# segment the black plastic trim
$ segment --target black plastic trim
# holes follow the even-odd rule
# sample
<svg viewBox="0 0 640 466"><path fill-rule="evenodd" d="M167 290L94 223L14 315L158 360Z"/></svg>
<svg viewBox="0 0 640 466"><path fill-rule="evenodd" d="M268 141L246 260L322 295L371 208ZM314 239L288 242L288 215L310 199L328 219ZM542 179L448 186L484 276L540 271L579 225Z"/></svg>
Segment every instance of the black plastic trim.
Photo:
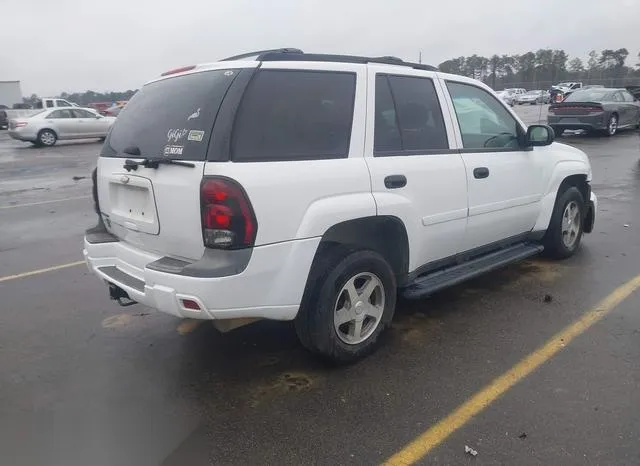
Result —
<svg viewBox="0 0 640 466"><path fill-rule="evenodd" d="M533 147L519 147L517 148L478 148L460 149L457 151L461 154L474 153L497 153L520 152L528 152L533 150Z"/></svg>
<svg viewBox="0 0 640 466"><path fill-rule="evenodd" d="M121 270L114 266L105 266L101 267L98 267L98 270L114 280L114 281L118 283L135 289L140 292L144 293L145 287L145 282L134 277Z"/></svg>
<svg viewBox="0 0 640 466"><path fill-rule="evenodd" d="M412 272L408 273L405 279L400 282L407 284L412 282L418 277L422 275L426 275L455 265L467 262L473 259L525 241L536 241L536 232L525 232L517 235L463 252L437 260L419 267Z"/></svg>
<svg viewBox="0 0 640 466"><path fill-rule="evenodd" d="M238 71L238 74L228 89L219 108L212 131L207 153L207 161L216 162L225 162L230 160L232 131L239 106L245 91L248 85L258 68L251 69L242 69Z"/></svg>
<svg viewBox="0 0 640 466"><path fill-rule="evenodd" d="M457 154L461 151L457 149L433 149L429 150L408 150L386 151L377 151L373 153L374 157L389 157L402 156L441 155Z"/></svg>
<svg viewBox="0 0 640 466"><path fill-rule="evenodd" d="M168 257L164 257L147 265L146 268L154 271L183 276L202 278L217 278L240 274L246 269L252 256L253 248L247 248L243 249L230 250L212 249L205 249L203 256L200 260L194 262L190 262Z"/></svg>
<svg viewBox="0 0 640 466"><path fill-rule="evenodd" d="M258 61L263 54L272 53L305 53L301 50L296 48L280 48L278 49L270 49L251 52L241 54L229 57L219 60L220 61L228 61L239 60L252 57L257 57Z"/></svg>
<svg viewBox="0 0 640 466"><path fill-rule="evenodd" d="M426 71L439 71L436 67L429 65L403 61L400 58L388 56L378 57L353 56L347 55L323 54L314 54L287 52L268 52L258 56L258 61L298 61L321 62L333 62L344 63L365 64L372 63L392 65L403 66Z"/></svg>
<svg viewBox="0 0 640 466"><path fill-rule="evenodd" d="M99 244L108 243L119 242L118 238L107 231L101 217L99 217L99 221L96 226L85 231L85 238L88 243L93 244Z"/></svg>

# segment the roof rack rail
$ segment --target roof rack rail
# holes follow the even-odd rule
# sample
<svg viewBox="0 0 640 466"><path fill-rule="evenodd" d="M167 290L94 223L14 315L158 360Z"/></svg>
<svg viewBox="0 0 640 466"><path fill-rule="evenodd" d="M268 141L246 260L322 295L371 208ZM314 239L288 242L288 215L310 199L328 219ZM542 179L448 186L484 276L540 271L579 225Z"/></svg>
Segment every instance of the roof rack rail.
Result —
<svg viewBox="0 0 640 466"><path fill-rule="evenodd" d="M280 50L266 51L255 58L259 61L319 61L349 63L362 63L360 64L374 63L394 65L411 67L411 68L429 71L437 71L436 67L430 65L407 62L397 57L389 56L375 57L323 54L307 54L301 51L294 49L287 49L284 53L281 48Z"/></svg>
<svg viewBox="0 0 640 466"><path fill-rule="evenodd" d="M302 50L294 48L280 48L278 49L269 49L246 53L229 57L219 60L220 61L227 61L240 60L246 58L255 57L253 56L259 57L265 54L270 53L297 53L302 54L303 52Z"/></svg>

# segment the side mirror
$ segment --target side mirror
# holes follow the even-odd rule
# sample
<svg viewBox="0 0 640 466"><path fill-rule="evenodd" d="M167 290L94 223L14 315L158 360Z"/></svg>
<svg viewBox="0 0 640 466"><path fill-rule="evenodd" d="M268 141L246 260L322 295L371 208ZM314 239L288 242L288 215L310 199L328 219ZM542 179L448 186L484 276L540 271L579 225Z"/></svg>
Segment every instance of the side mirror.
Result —
<svg viewBox="0 0 640 466"><path fill-rule="evenodd" d="M529 147L536 146L545 146L549 145L554 141L555 137L554 130L550 126L546 125L530 125L527 129L525 140L525 146Z"/></svg>
<svg viewBox="0 0 640 466"><path fill-rule="evenodd" d="M96 115L95 118L98 119L102 118L102 116L100 115Z"/></svg>

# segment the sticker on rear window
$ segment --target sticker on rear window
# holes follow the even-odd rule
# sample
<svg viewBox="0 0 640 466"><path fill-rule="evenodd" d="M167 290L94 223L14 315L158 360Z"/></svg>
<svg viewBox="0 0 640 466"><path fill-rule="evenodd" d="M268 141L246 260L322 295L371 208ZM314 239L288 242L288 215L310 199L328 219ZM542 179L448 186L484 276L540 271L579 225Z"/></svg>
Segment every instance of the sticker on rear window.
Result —
<svg viewBox="0 0 640 466"><path fill-rule="evenodd" d="M187 118L187 122L188 121L192 119L197 119L200 115L200 108L199 108Z"/></svg>
<svg viewBox="0 0 640 466"><path fill-rule="evenodd" d="M170 145L166 145L164 149L164 154L165 156L178 155L182 155L184 147L182 146Z"/></svg>
<svg viewBox="0 0 640 466"><path fill-rule="evenodd" d="M188 134L187 139L189 141L201 142L203 138L204 134L204 131L196 130L190 130Z"/></svg>
<svg viewBox="0 0 640 466"><path fill-rule="evenodd" d="M169 129L167 133L167 141L171 143L172 142L177 142L185 136L186 136L189 131L190 130L184 129Z"/></svg>

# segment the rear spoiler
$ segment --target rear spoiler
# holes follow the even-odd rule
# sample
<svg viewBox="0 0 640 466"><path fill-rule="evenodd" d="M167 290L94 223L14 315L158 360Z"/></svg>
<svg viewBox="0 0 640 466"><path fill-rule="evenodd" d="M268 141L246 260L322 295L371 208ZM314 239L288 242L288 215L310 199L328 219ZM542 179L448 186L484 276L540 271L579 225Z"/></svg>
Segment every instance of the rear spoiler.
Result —
<svg viewBox="0 0 640 466"><path fill-rule="evenodd" d="M564 101L562 102L558 102L549 104L552 106L565 107L575 106L578 107L594 107L602 106L602 102L593 102L589 101L585 102L568 102Z"/></svg>

